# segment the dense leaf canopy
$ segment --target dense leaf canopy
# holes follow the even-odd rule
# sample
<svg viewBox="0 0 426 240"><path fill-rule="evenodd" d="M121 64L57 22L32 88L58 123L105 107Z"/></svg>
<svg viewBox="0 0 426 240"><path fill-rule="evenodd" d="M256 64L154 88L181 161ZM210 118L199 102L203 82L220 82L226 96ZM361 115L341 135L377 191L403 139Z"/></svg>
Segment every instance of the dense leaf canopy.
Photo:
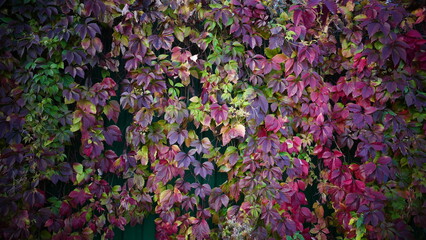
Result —
<svg viewBox="0 0 426 240"><path fill-rule="evenodd" d="M70 239L113 238L115 230L142 223L149 215L155 215L156 239L344 239L405 239L426 237L426 175L426 10L409 1L311 0L275 1L239 0L0 0L0 239Z"/></svg>

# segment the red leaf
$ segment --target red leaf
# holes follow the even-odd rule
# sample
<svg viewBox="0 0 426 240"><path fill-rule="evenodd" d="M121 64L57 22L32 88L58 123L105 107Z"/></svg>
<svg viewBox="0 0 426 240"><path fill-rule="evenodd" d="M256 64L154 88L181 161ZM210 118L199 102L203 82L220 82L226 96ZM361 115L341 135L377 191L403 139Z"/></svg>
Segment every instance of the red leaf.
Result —
<svg viewBox="0 0 426 240"><path fill-rule="evenodd" d="M61 204L59 211L59 214L62 216L67 216L71 214L72 213L72 209L70 205L66 202L64 200Z"/></svg>
<svg viewBox="0 0 426 240"><path fill-rule="evenodd" d="M278 54L276 55L272 58L272 62L280 64L281 63L287 60L289 58L286 55L282 54Z"/></svg>
<svg viewBox="0 0 426 240"><path fill-rule="evenodd" d="M111 78L107 77L108 78L104 78L100 84L104 89L112 89L116 86L116 82Z"/></svg>
<svg viewBox="0 0 426 240"><path fill-rule="evenodd" d="M197 183L193 183L192 186L194 189L195 187L195 195L201 197L203 199L211 193L211 189L210 185L206 184L200 185L202 184Z"/></svg>
<svg viewBox="0 0 426 240"><path fill-rule="evenodd" d="M283 121L281 121L278 119L277 119L272 115L267 115L265 118L265 127L267 131L273 131L275 133L281 129L283 125Z"/></svg>
<svg viewBox="0 0 426 240"><path fill-rule="evenodd" d="M87 200L91 198L91 195L85 192L85 191L81 189L77 189L73 191L69 194L69 197L71 197L73 202L76 204L80 204L81 205L87 201Z"/></svg>
<svg viewBox="0 0 426 240"><path fill-rule="evenodd" d="M83 152L86 156L90 156L93 150L93 145L91 144L88 145L87 144L83 150Z"/></svg>

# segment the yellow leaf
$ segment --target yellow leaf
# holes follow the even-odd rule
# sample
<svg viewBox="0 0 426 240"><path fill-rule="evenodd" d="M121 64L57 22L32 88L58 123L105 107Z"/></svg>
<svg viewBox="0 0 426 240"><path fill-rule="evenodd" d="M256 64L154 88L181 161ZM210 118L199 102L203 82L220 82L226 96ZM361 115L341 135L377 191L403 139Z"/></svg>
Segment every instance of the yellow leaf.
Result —
<svg viewBox="0 0 426 240"><path fill-rule="evenodd" d="M71 125L70 130L71 132L75 132L79 130L80 130L81 124L81 122L77 122L79 123L73 124Z"/></svg>
<svg viewBox="0 0 426 240"><path fill-rule="evenodd" d="M365 14L360 14L356 16L355 16L353 20L358 21L364 20L368 18L367 17Z"/></svg>

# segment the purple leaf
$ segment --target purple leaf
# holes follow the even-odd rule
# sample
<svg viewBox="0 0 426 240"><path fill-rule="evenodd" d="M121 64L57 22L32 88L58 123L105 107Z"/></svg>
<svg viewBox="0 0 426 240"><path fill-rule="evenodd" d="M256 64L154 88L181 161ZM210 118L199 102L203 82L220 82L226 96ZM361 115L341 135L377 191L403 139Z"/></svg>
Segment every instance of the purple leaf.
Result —
<svg viewBox="0 0 426 240"><path fill-rule="evenodd" d="M195 168L194 167L194 172L196 175L200 175L201 177L206 178L207 175L211 175L213 171L214 167L212 163L208 161L205 162L201 164L197 161L193 161L192 163Z"/></svg>
<svg viewBox="0 0 426 240"><path fill-rule="evenodd" d="M201 197L203 199L207 196L209 196L211 192L211 188L210 185L206 184L200 185L202 184L197 183L193 183L192 186L194 189L195 187L195 195Z"/></svg>
<svg viewBox="0 0 426 240"><path fill-rule="evenodd" d="M30 190L25 192L23 195L23 200L27 203L28 203L30 207L41 207L44 205L45 201L45 195L42 191L38 189L33 189L35 190Z"/></svg>
<svg viewBox="0 0 426 240"><path fill-rule="evenodd" d="M367 29L367 30L370 38L374 36L373 35L379 31L381 27L381 24L376 22L375 22L368 24Z"/></svg>
<svg viewBox="0 0 426 240"><path fill-rule="evenodd" d="M217 213L221 207L222 206L226 207L228 205L229 199L227 195L223 194L222 190L221 189L216 187L216 188L213 189L209 199L210 208L211 206Z"/></svg>
<svg viewBox="0 0 426 240"><path fill-rule="evenodd" d="M309 0L307 4L307 6L311 8L316 6L322 1L320 0Z"/></svg>
<svg viewBox="0 0 426 240"><path fill-rule="evenodd" d="M188 154L184 152L180 152L176 154L175 159L178 163L178 167L188 168L191 163L196 161L193 155L194 153L190 151Z"/></svg>
<svg viewBox="0 0 426 240"><path fill-rule="evenodd" d="M323 2L331 13L336 14L337 12L338 7L336 1L334 0L323 0Z"/></svg>
<svg viewBox="0 0 426 240"><path fill-rule="evenodd" d="M376 168L376 165L372 162L368 162L370 163L365 163L361 165L359 169L360 169L361 176L365 179L371 179L371 173L372 175Z"/></svg>
<svg viewBox="0 0 426 240"><path fill-rule="evenodd" d="M103 112L109 120L113 120L116 124L117 123L120 112L120 108L119 104L116 100L112 100L104 107Z"/></svg>
<svg viewBox="0 0 426 240"><path fill-rule="evenodd" d="M121 131L118 126L114 125L110 125L112 126L108 126L106 131L104 131L105 142L109 145L113 145L111 144L115 141L121 141Z"/></svg>
<svg viewBox="0 0 426 240"><path fill-rule="evenodd" d="M210 229L208 223L203 219L197 224L193 225L193 229L192 231L197 240L199 239L203 239L208 238L210 233Z"/></svg>
<svg viewBox="0 0 426 240"><path fill-rule="evenodd" d="M182 130L178 129L176 130L172 130L168 133L167 137L169 140L171 145L172 144L179 143L177 144L182 145L184 141L188 136L188 131L186 130Z"/></svg>
<svg viewBox="0 0 426 240"><path fill-rule="evenodd" d="M194 206L195 206L197 202L196 203L196 198L194 197L183 196L182 200L182 204L183 210L184 208L187 212L189 209L194 210Z"/></svg>

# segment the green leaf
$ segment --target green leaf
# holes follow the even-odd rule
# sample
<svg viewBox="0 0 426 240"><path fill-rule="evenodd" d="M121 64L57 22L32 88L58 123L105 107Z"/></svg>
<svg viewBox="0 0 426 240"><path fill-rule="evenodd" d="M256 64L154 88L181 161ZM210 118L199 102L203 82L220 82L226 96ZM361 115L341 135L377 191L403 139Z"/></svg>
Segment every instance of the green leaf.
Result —
<svg viewBox="0 0 426 240"><path fill-rule="evenodd" d="M74 124L73 123L70 127L70 131L72 132L75 132L80 130L82 123L80 122L82 121L78 122Z"/></svg>
<svg viewBox="0 0 426 240"><path fill-rule="evenodd" d="M213 9L216 8L221 9L222 7L222 5L217 3L213 3L208 5Z"/></svg>
<svg viewBox="0 0 426 240"><path fill-rule="evenodd" d="M89 221L92 217L92 211L88 211L86 215L86 221L89 222Z"/></svg>
<svg viewBox="0 0 426 240"><path fill-rule="evenodd" d="M73 165L73 169L77 172L76 173L82 174L80 173L83 173L83 165L80 163L74 163Z"/></svg>
<svg viewBox="0 0 426 240"><path fill-rule="evenodd" d="M271 49L267 48L266 47L264 51L266 56L271 59L272 58L276 55L281 52L280 48Z"/></svg>
<svg viewBox="0 0 426 240"><path fill-rule="evenodd" d="M364 222L364 220L363 216L362 216L358 218L356 223L356 227L359 228L362 226L363 226Z"/></svg>
<svg viewBox="0 0 426 240"><path fill-rule="evenodd" d="M145 144L141 149L137 151L136 159L140 161L142 165L147 165L148 163L148 148Z"/></svg>
<svg viewBox="0 0 426 240"><path fill-rule="evenodd" d="M112 187L112 191L114 192L118 192L121 191L121 186L120 185L116 185Z"/></svg>
<svg viewBox="0 0 426 240"><path fill-rule="evenodd" d="M57 85L52 85L48 88L48 92L52 95L56 95L58 93L59 89Z"/></svg>
<svg viewBox="0 0 426 240"><path fill-rule="evenodd" d="M77 184L81 183L84 179L85 177L84 173L82 174L77 174L76 177Z"/></svg>
<svg viewBox="0 0 426 240"><path fill-rule="evenodd" d="M210 23L208 27L207 26L207 31L213 31L216 26L217 23L213 21L208 21L208 23Z"/></svg>
<svg viewBox="0 0 426 240"><path fill-rule="evenodd" d="M0 19L1 21L5 23L8 23L14 19L7 17L3 17L1 18Z"/></svg>
<svg viewBox="0 0 426 240"><path fill-rule="evenodd" d="M374 43L374 47L378 50L381 50L382 49L384 45L379 41L375 41Z"/></svg>
<svg viewBox="0 0 426 240"><path fill-rule="evenodd" d="M101 75L102 73L102 78L110 77L110 71L104 70L106 69L102 69Z"/></svg>
<svg viewBox="0 0 426 240"><path fill-rule="evenodd" d="M183 42L185 37L185 34L182 28L180 27L175 27L174 30L174 34L177 39L181 42Z"/></svg>

